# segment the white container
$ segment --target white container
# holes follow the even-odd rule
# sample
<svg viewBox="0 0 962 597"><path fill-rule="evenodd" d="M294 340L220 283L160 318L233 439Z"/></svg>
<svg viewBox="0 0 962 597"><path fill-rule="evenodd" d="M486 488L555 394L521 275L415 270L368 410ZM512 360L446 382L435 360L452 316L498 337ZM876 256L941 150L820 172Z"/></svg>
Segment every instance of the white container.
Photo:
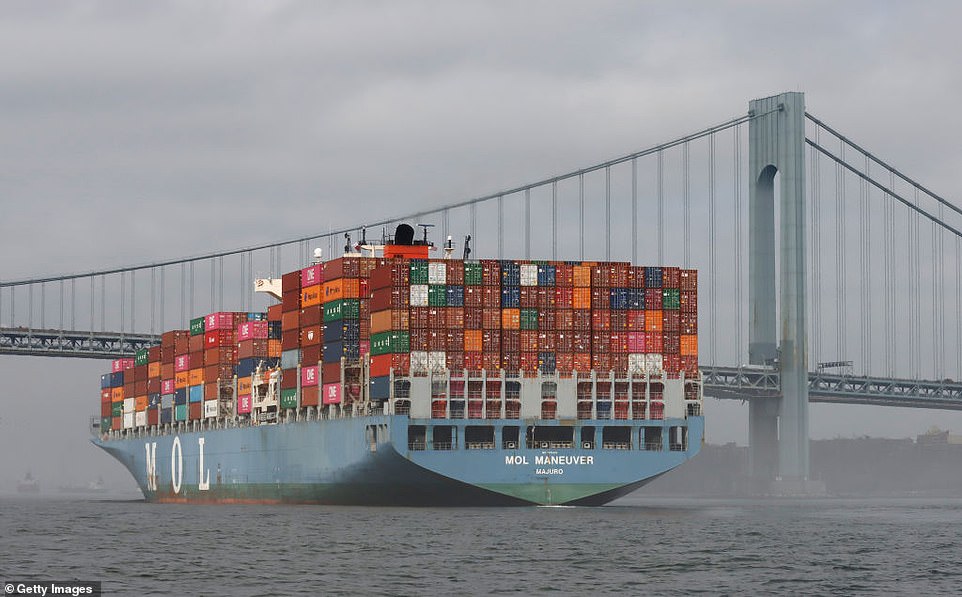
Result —
<svg viewBox="0 0 962 597"><path fill-rule="evenodd" d="M134 427L134 412L123 413L123 429L130 429Z"/></svg>
<svg viewBox="0 0 962 597"><path fill-rule="evenodd" d="M419 285L410 285L410 306L416 307L417 306L428 306L428 285Z"/></svg>
<svg viewBox="0 0 962 597"><path fill-rule="evenodd" d="M162 394L161 397L161 408L163 409L172 408L174 399L174 394Z"/></svg>
<svg viewBox="0 0 962 597"><path fill-rule="evenodd" d="M446 368L446 352L442 351L433 351L428 353L428 369L433 372L443 372Z"/></svg>
<svg viewBox="0 0 962 597"><path fill-rule="evenodd" d="M218 415L218 400L208 400L204 402L204 418L216 418Z"/></svg>
<svg viewBox="0 0 962 597"><path fill-rule="evenodd" d="M132 398L125 398L123 402L123 413L133 413L135 410L135 399L131 397Z"/></svg>
<svg viewBox="0 0 962 597"><path fill-rule="evenodd" d="M410 369L412 373L426 373L429 369L429 353L425 351L412 351L410 354Z"/></svg>
<svg viewBox="0 0 962 597"><path fill-rule="evenodd" d="M520 267L520 286L538 286L538 266L534 264L522 264Z"/></svg>
<svg viewBox="0 0 962 597"><path fill-rule="evenodd" d="M429 284L436 285L442 285L446 284L446 264L443 262L429 262L428 267L428 278Z"/></svg>
<svg viewBox="0 0 962 597"><path fill-rule="evenodd" d="M663 354L648 354L647 357L646 369L649 373L653 373L662 371L663 367Z"/></svg>
<svg viewBox="0 0 962 597"><path fill-rule="evenodd" d="M147 425L147 411L139 411L134 414L134 427L143 427Z"/></svg>
<svg viewBox="0 0 962 597"><path fill-rule="evenodd" d="M629 353L627 366L628 368L628 373L642 373L646 371L647 363L646 354L640 353Z"/></svg>

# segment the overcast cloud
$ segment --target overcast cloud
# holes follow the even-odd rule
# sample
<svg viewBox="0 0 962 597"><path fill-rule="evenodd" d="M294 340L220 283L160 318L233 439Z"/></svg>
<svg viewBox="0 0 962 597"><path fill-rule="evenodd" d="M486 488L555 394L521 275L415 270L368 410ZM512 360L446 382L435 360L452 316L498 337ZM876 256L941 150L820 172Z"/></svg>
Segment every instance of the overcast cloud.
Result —
<svg viewBox="0 0 962 597"><path fill-rule="evenodd" d="M296 237L385 215L411 212L563 172L665 141L746 112L748 100L785 91L805 91L808 109L930 187L955 200L962 161L958 22L962 21L962 5L954 2L246 2L2 2L0 12L0 276L5 280L147 262ZM40 477L124 476L112 459L85 444L85 417L96 410L96 381L104 362L0 357L0 377L9 381L0 418L0 487L23 474L25 453ZM935 423L962 431L962 417L941 412L819 406L813 409L812 437L862 435L912 436ZM747 441L744 406L710 403L709 441Z"/></svg>

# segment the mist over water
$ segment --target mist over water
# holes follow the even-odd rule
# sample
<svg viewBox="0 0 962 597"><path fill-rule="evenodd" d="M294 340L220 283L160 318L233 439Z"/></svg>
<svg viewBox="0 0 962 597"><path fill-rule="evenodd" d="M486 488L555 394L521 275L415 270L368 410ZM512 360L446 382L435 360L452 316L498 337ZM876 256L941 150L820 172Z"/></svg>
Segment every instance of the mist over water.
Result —
<svg viewBox="0 0 962 597"><path fill-rule="evenodd" d="M0 521L0 577L100 580L106 593L124 595L279 595L612 594L948 594L956 591L962 570L961 504L954 500L893 499L745 500L706 500L647 498L635 495L602 508L416 509L386 508L151 505L140 501L84 501L3 499Z"/></svg>

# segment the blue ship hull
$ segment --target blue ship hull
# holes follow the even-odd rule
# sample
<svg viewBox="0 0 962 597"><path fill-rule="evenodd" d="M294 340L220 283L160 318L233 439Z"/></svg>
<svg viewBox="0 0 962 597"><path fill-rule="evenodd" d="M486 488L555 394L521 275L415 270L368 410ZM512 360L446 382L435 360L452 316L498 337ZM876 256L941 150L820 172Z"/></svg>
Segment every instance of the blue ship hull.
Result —
<svg viewBox="0 0 962 597"><path fill-rule="evenodd" d="M704 417L657 421L576 421L600 430L604 425L631 427L631 442L616 449L592 442L590 446L555 447L545 442L501 442L504 427L532 425L528 420L413 420L404 414L305 421L263 425L218 428L154 435L148 433L120 438L95 438L93 442L119 460L133 474L147 501L214 503L297 503L411 506L494 506L539 504L600 505L626 494L693 457L702 446ZM408 427L413 424L429 428L434 424L454 427L457 440L453 445L410 444ZM463 442L466 425L494 426L496 442L479 448ZM639 436L654 427L661 430L661 445L644 445ZM667 437L671 427L687 429L684 444L669 444ZM546 427L571 423L539 420L533 424Z"/></svg>

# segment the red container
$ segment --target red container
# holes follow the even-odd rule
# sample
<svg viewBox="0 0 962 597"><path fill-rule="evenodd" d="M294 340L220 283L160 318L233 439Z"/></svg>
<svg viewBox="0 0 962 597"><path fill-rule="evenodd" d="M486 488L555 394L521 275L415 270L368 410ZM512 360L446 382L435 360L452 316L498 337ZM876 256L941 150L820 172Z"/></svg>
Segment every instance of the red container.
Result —
<svg viewBox="0 0 962 597"><path fill-rule="evenodd" d="M642 331L629 331L627 334L628 353L643 353L647 352L646 347L646 334Z"/></svg>
<svg viewBox="0 0 962 597"><path fill-rule="evenodd" d="M576 352L573 356L573 370L577 371L580 373L585 373L589 372L592 366L591 357L591 352Z"/></svg>
<svg viewBox="0 0 962 597"><path fill-rule="evenodd" d="M293 311L286 311L282 313L281 324L282 331L297 330L300 326L300 313L297 309Z"/></svg>
<svg viewBox="0 0 962 597"><path fill-rule="evenodd" d="M445 313L446 327L451 328L464 328L465 317L464 316L465 310L460 307L447 307Z"/></svg>
<svg viewBox="0 0 962 597"><path fill-rule="evenodd" d="M520 288L520 307L525 308L538 308L538 288L531 286L524 286Z"/></svg>
<svg viewBox="0 0 962 597"><path fill-rule="evenodd" d="M267 339L268 335L268 321L246 321L237 326L236 335L236 340L239 342L256 339Z"/></svg>
<svg viewBox="0 0 962 597"><path fill-rule="evenodd" d="M481 260L482 274L482 282L484 286L501 286L501 276L500 263L496 260Z"/></svg>
<svg viewBox="0 0 962 597"><path fill-rule="evenodd" d="M645 309L650 310L658 310L662 309L663 291L661 288L647 288L645 291Z"/></svg>
<svg viewBox="0 0 962 597"><path fill-rule="evenodd" d="M324 384L322 390L322 401L324 405L333 404L339 404L342 399L342 389L340 383L331 383L327 384Z"/></svg>
<svg viewBox="0 0 962 597"><path fill-rule="evenodd" d="M476 286L464 286L464 303L465 307L481 307L483 303L484 287Z"/></svg>
<svg viewBox="0 0 962 597"><path fill-rule="evenodd" d="M237 410L238 414L249 414L251 411L251 395L246 394L238 396L237 403Z"/></svg>
<svg viewBox="0 0 962 597"><path fill-rule="evenodd" d="M513 353L506 353L502 355L501 364L501 368L513 372L521 370L521 353L517 352Z"/></svg>
<svg viewBox="0 0 962 597"><path fill-rule="evenodd" d="M217 312L209 314L205 318L205 332L217 331L220 330L228 330L233 331L235 328L235 312Z"/></svg>
<svg viewBox="0 0 962 597"><path fill-rule="evenodd" d="M610 355L607 353L592 353L591 362L592 368L596 371L606 373L611 370L611 364Z"/></svg>
<svg viewBox="0 0 962 597"><path fill-rule="evenodd" d="M483 313L482 309L476 308L466 308L464 311L464 327L467 329L482 329L483 325Z"/></svg>
<svg viewBox="0 0 962 597"><path fill-rule="evenodd" d="M680 292L680 310L685 313L697 314L698 308L697 293L694 291L686 291L684 290Z"/></svg>
<svg viewBox="0 0 962 597"><path fill-rule="evenodd" d="M520 330L520 340L521 350L526 352L538 350L538 346L539 332L534 330Z"/></svg>
<svg viewBox="0 0 962 597"><path fill-rule="evenodd" d="M370 373L372 377L380 377L389 375L393 367L395 375L407 375L410 368L410 354L400 353L371 356ZM326 378L323 378L325 382L330 381Z"/></svg>
<svg viewBox="0 0 962 597"><path fill-rule="evenodd" d="M237 358L240 359L258 357L267 357L269 348L268 344L268 340L264 339L238 341Z"/></svg>
<svg viewBox="0 0 962 597"><path fill-rule="evenodd" d="M203 405L200 401L196 403L189 403L189 411L188 416L189 420L197 420L201 419L202 415Z"/></svg>
<svg viewBox="0 0 962 597"><path fill-rule="evenodd" d="M335 382L339 382L341 379L341 374L340 363L324 363L322 366L322 377L321 381L325 384Z"/></svg>
<svg viewBox="0 0 962 597"><path fill-rule="evenodd" d="M323 346L322 344L314 344L316 345L304 346L301 350L301 364L313 365L321 361Z"/></svg>
<svg viewBox="0 0 962 597"><path fill-rule="evenodd" d="M482 311L482 329L489 330L496 330L501 328L502 316L501 309L485 308Z"/></svg>
<svg viewBox="0 0 962 597"><path fill-rule="evenodd" d="M627 367L628 357L626 353L611 353L611 369L616 372L623 374L627 371Z"/></svg>
<svg viewBox="0 0 962 597"><path fill-rule="evenodd" d="M684 371L687 377L693 377L698 375L698 356L680 356L680 370Z"/></svg>
<svg viewBox="0 0 962 597"><path fill-rule="evenodd" d="M150 427L158 424L159 416L159 410L156 408L148 408L147 411L147 423Z"/></svg>
<svg viewBox="0 0 962 597"><path fill-rule="evenodd" d="M538 334L537 346L539 351L546 352L554 352L557 348L557 334L552 331L539 331Z"/></svg>
<svg viewBox="0 0 962 597"><path fill-rule="evenodd" d="M662 274L663 282L662 284L663 288L680 288L680 268L674 267L662 267Z"/></svg>
<svg viewBox="0 0 962 597"><path fill-rule="evenodd" d="M555 328L558 330L569 331L573 330L573 324L574 314L573 310L567 309L559 309L554 312L555 322Z"/></svg>
<svg viewBox="0 0 962 597"><path fill-rule="evenodd" d="M175 389L174 384L174 379L163 379L161 382L161 394L173 394Z"/></svg>
<svg viewBox="0 0 962 597"><path fill-rule="evenodd" d="M470 371L480 371L483 367L483 353L478 351L464 352L464 368Z"/></svg>
<svg viewBox="0 0 962 597"><path fill-rule="evenodd" d="M280 384L281 389L296 389L298 384L297 369L295 368L282 370L282 376Z"/></svg>
<svg viewBox="0 0 962 597"><path fill-rule="evenodd" d="M556 346L555 350L559 353L569 353L574 352L573 345L573 333L569 331L559 331L554 333L556 340Z"/></svg>
<svg viewBox="0 0 962 597"><path fill-rule="evenodd" d="M680 335L676 332L663 332L663 353L667 355L672 354L676 355L680 353Z"/></svg>
<svg viewBox="0 0 962 597"><path fill-rule="evenodd" d="M465 334L463 328L451 328L444 332L445 338L445 346L443 350L448 351L458 351L463 350L465 341Z"/></svg>
<svg viewBox="0 0 962 597"><path fill-rule="evenodd" d="M300 310L299 323L302 328L315 325L320 325L323 321L323 309L320 305L307 307Z"/></svg>
<svg viewBox="0 0 962 597"><path fill-rule="evenodd" d="M682 311L679 315L679 333L686 335L698 334L697 317L697 313L689 313Z"/></svg>
<svg viewBox="0 0 962 597"><path fill-rule="evenodd" d="M556 370L561 373L570 373L574 367L574 354L570 352L560 352L556 354Z"/></svg>
<svg viewBox="0 0 962 597"><path fill-rule="evenodd" d="M306 366L301 368L301 387L316 386L319 382L319 372L317 366Z"/></svg>
<svg viewBox="0 0 962 597"><path fill-rule="evenodd" d="M205 348L206 337L205 334L197 334L199 335L191 336L188 340L188 352L193 353L201 351Z"/></svg>
<svg viewBox="0 0 962 597"><path fill-rule="evenodd" d="M323 333L320 325L316 325L307 328L303 328L300 333L300 346L309 346L322 343L323 339Z"/></svg>
<svg viewBox="0 0 962 597"><path fill-rule="evenodd" d="M663 333L657 332L646 332L646 342L645 346L646 350L644 352L652 354L656 354L663 353L664 344L663 337L664 339Z"/></svg>
<svg viewBox="0 0 962 597"><path fill-rule="evenodd" d="M112 372L116 373L117 372L125 371L134 367L135 359L129 358L123 358L112 361Z"/></svg>
<svg viewBox="0 0 962 597"><path fill-rule="evenodd" d="M299 294L300 289L301 271L294 271L282 275L282 294L295 292Z"/></svg>
<svg viewBox="0 0 962 597"><path fill-rule="evenodd" d="M235 341L235 334L233 329L221 329L219 330L209 331L205 332L205 349L224 347L234 345Z"/></svg>
<svg viewBox="0 0 962 597"><path fill-rule="evenodd" d="M563 263L555 263L555 283L557 287L573 287L573 267L571 264Z"/></svg>
<svg viewBox="0 0 962 597"><path fill-rule="evenodd" d="M607 310L597 309L591 311L592 329L597 331L604 330L611 330L611 311Z"/></svg>
<svg viewBox="0 0 962 597"><path fill-rule="evenodd" d="M302 288L318 285L323 282L323 264L317 264L301 269L300 272L300 287Z"/></svg>
<svg viewBox="0 0 962 597"><path fill-rule="evenodd" d="M486 308L501 308L501 291L500 286L486 286L482 288L482 306Z"/></svg>
<svg viewBox="0 0 962 597"><path fill-rule="evenodd" d="M446 367L453 374L464 368L464 353L460 351L448 351L446 354Z"/></svg>
<svg viewBox="0 0 962 597"><path fill-rule="evenodd" d="M175 357L174 368L175 372L188 371L191 367L191 360L189 354L183 354L181 355L176 355Z"/></svg>
<svg viewBox="0 0 962 597"><path fill-rule="evenodd" d="M663 330L667 332L679 333L680 329L680 312L675 310L665 310L662 312Z"/></svg>
<svg viewBox="0 0 962 597"><path fill-rule="evenodd" d="M280 321L281 315L283 309L281 304L275 304L268 307L267 312L267 321Z"/></svg>
<svg viewBox="0 0 962 597"><path fill-rule="evenodd" d="M313 406L315 407L319 405L320 389L319 385L312 385L314 386L302 387L300 401L301 406Z"/></svg>
<svg viewBox="0 0 962 597"><path fill-rule="evenodd" d="M607 332L596 332L592 334L592 353L598 352L609 353L612 351L611 342L611 338Z"/></svg>
<svg viewBox="0 0 962 597"><path fill-rule="evenodd" d="M697 291L697 270L680 270L679 275L679 286L682 291Z"/></svg>
<svg viewBox="0 0 962 597"><path fill-rule="evenodd" d="M501 367L500 360L500 353L496 352L486 352L482 354L482 369L494 372L499 370Z"/></svg>
<svg viewBox="0 0 962 597"><path fill-rule="evenodd" d="M644 288L644 267L638 266L629 266L627 273L627 287L637 289Z"/></svg>
<svg viewBox="0 0 962 597"><path fill-rule="evenodd" d="M612 354L626 354L629 352L628 347L628 332L612 332L609 338L609 349Z"/></svg>
<svg viewBox="0 0 962 597"><path fill-rule="evenodd" d="M300 332L297 330L289 330L282 333L281 346L282 351L285 351L297 349L300 345Z"/></svg>

